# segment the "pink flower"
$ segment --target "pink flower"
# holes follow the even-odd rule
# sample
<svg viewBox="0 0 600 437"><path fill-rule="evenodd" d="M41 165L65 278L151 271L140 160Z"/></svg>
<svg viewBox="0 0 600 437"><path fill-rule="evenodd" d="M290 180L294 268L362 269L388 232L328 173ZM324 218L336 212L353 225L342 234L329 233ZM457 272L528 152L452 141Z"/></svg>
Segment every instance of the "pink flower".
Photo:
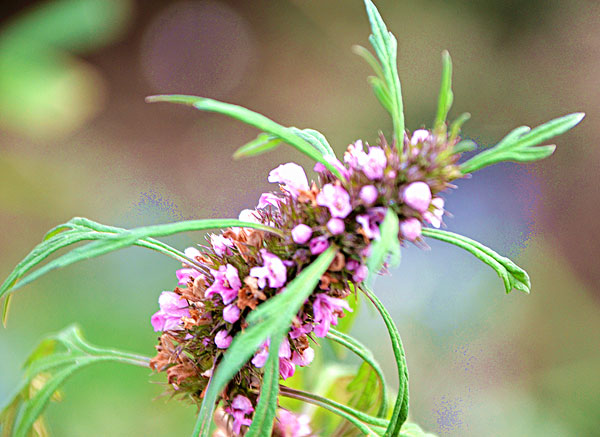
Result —
<svg viewBox="0 0 600 437"><path fill-rule="evenodd" d="M232 254L231 249L234 245L233 241L221 235L211 234L210 239L211 244L215 252L219 257L224 255L231 256Z"/></svg>
<svg viewBox="0 0 600 437"><path fill-rule="evenodd" d="M421 236L421 228L422 230L421 224L419 220L415 218L409 218L405 220L400 224L400 231L403 236L407 239L411 241L415 241L419 237Z"/></svg>
<svg viewBox="0 0 600 437"><path fill-rule="evenodd" d="M308 180L302 167L294 163L286 163L288 164L283 164L272 170L269 174L268 181L272 183L278 183L282 184L284 189L290 193L294 198L298 196L300 190L307 191L309 190Z"/></svg>
<svg viewBox="0 0 600 437"><path fill-rule="evenodd" d="M357 215L356 221L361 225L364 232L367 238L378 240L380 237L379 224L384 220L386 211L386 207L375 207L368 210L366 214L361 215Z"/></svg>
<svg viewBox="0 0 600 437"><path fill-rule="evenodd" d="M308 366L313 361L315 353L311 347L307 347L301 354L296 351L293 352L291 361L295 364L302 367Z"/></svg>
<svg viewBox="0 0 600 437"><path fill-rule="evenodd" d="M273 193L267 192L269 193L265 193L261 194L257 208L264 208L270 205L276 208L280 207L279 206L279 203L284 201L284 200Z"/></svg>
<svg viewBox="0 0 600 437"><path fill-rule="evenodd" d="M309 333L312 332L313 326L309 323L305 323L305 324L298 326L293 326L292 329L289 334L290 338L295 339L299 338L301 336Z"/></svg>
<svg viewBox="0 0 600 437"><path fill-rule="evenodd" d="M429 223L436 228L439 228L441 225L444 212L444 199L437 197L430 202L434 207L434 212L427 211L423 213L423 218Z"/></svg>
<svg viewBox="0 0 600 437"><path fill-rule="evenodd" d="M258 278L258 284L260 288L264 288L266 284L267 278L269 282L269 287L274 288L282 287L286 283L287 277L287 270L283 262L275 255L269 252L265 249L261 249L260 251L264 264L262 267L253 267L250 271L251 276Z"/></svg>
<svg viewBox="0 0 600 437"><path fill-rule="evenodd" d="M279 361L280 375L284 380L287 379L292 376L295 372L295 364L290 361L289 359L285 358L281 358Z"/></svg>
<svg viewBox="0 0 600 437"><path fill-rule="evenodd" d="M330 213L332 217L345 218L352 210L350 202L350 197L347 191L340 186L331 184L326 184L319 193L316 198L317 204L321 206L325 206L329 208Z"/></svg>
<svg viewBox="0 0 600 437"><path fill-rule="evenodd" d="M380 179L383 178L385 168L387 165L387 159L385 153L383 149L379 147L369 147L369 152L363 162L359 162L361 169L370 180Z"/></svg>
<svg viewBox="0 0 600 437"><path fill-rule="evenodd" d="M227 349L230 345L232 341L232 337L228 334L227 330L224 329L217 332L214 341L217 347L221 349Z"/></svg>
<svg viewBox="0 0 600 437"><path fill-rule="evenodd" d="M254 356L251 362L254 366L258 368L262 368L266 362L267 359L269 354L269 340L268 340L264 342L261 348Z"/></svg>
<svg viewBox="0 0 600 437"><path fill-rule="evenodd" d="M345 229L345 224L343 220L338 218L331 218L327 223L327 228L331 233L333 235L339 235L343 233Z"/></svg>
<svg viewBox="0 0 600 437"><path fill-rule="evenodd" d="M176 275L178 279L178 285L186 285L190 280L193 281L197 276L201 275L199 271L195 269L187 267L185 267L176 271ZM184 253L186 257L192 260L196 260L196 257L201 255L200 251L193 247L189 247L185 249Z"/></svg>
<svg viewBox="0 0 600 437"><path fill-rule="evenodd" d="M240 213L238 217L239 220L249 222L256 223L260 223L260 219L255 210L247 209L243 209Z"/></svg>
<svg viewBox="0 0 600 437"><path fill-rule="evenodd" d="M225 305L229 304L237 297L239 289L241 288L241 282L239 278L237 269L229 263L225 266L220 266L218 271L211 269L211 272L215 279L212 285L206 290L205 295L208 299L215 294L220 294Z"/></svg>
<svg viewBox="0 0 600 437"><path fill-rule="evenodd" d="M278 420L277 425L281 434L286 437L309 437L312 435L312 431L309 425L310 417L304 414L299 416L284 409L279 409L277 416Z"/></svg>
<svg viewBox="0 0 600 437"><path fill-rule="evenodd" d="M239 307L235 304L229 304L231 305L226 306L223 311L223 319L228 322L230 323L234 323L239 319L241 311Z"/></svg>
<svg viewBox="0 0 600 437"><path fill-rule="evenodd" d="M362 201L366 206L370 206L376 202L379 193L376 187L372 185L367 185L362 187L360 191L359 196Z"/></svg>
<svg viewBox="0 0 600 437"><path fill-rule="evenodd" d="M350 144L344 154L344 161L353 169L359 169L362 162L366 161L367 155L364 150L364 148L362 140L357 140L354 144Z"/></svg>
<svg viewBox="0 0 600 437"><path fill-rule="evenodd" d="M316 336L322 338L326 336L331 325L337 325L338 320L338 316L343 315L343 309L353 312L346 301L338 298L331 297L324 293L318 293L313 304L313 311L314 321L318 324L314 330Z"/></svg>
<svg viewBox="0 0 600 437"><path fill-rule="evenodd" d="M279 348L278 355L281 358L290 358L292 353L289 341L286 336L282 341Z"/></svg>
<svg viewBox="0 0 600 437"><path fill-rule="evenodd" d="M421 213L425 212L429 207L432 197L431 191L429 185L424 182L418 181L410 184L405 188L402 194L402 199L408 206Z"/></svg>
<svg viewBox="0 0 600 437"><path fill-rule="evenodd" d="M309 243L309 248L311 252L311 254L316 255L320 254L326 250L329 246L328 238L325 236L320 236L312 239Z"/></svg>
<svg viewBox="0 0 600 437"><path fill-rule="evenodd" d="M173 292L163 291L159 297L160 310L151 317L151 322L155 332L173 330L178 330L182 329L181 322L181 317L190 317L190 314L187 308L189 306L187 301L185 299Z"/></svg>
<svg viewBox="0 0 600 437"><path fill-rule="evenodd" d="M312 234L312 229L308 225L304 224L299 224L293 228L291 232L293 241L299 244L303 244L307 242L310 238Z"/></svg>
<svg viewBox="0 0 600 437"><path fill-rule="evenodd" d="M419 130L414 131L411 139L411 145L415 146L419 143L425 142L429 137L429 131L423 129L419 129Z"/></svg>
<svg viewBox="0 0 600 437"><path fill-rule="evenodd" d="M249 418L244 417L254 411L252 404L248 398L242 395L237 395L233 400L230 407L225 408L225 411L233 416L234 418L232 430L235 435L241 435L241 426L250 426L253 421Z"/></svg>
<svg viewBox="0 0 600 437"><path fill-rule="evenodd" d="M359 283L363 281L367 278L368 274L368 269L366 265L362 264L360 264L355 270L352 278L355 283Z"/></svg>

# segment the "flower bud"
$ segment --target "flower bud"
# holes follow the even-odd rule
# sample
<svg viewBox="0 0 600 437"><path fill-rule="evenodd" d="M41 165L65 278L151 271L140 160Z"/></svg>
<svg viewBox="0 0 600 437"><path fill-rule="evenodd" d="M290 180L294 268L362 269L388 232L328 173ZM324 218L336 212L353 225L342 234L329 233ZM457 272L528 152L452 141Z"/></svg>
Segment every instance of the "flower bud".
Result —
<svg viewBox="0 0 600 437"><path fill-rule="evenodd" d="M400 230L403 236L410 241L414 241L421 236L421 228L422 230L421 224L418 219L414 218L409 218L405 220L400 224Z"/></svg>
<svg viewBox="0 0 600 437"><path fill-rule="evenodd" d="M299 244L303 244L307 242L311 238L312 234L312 229L308 226L304 224L299 224L293 228L291 232L293 241Z"/></svg>
<svg viewBox="0 0 600 437"><path fill-rule="evenodd" d="M402 194L402 199L405 204L421 213L425 212L429 207L432 197L431 191L429 187L425 182L420 181L418 182L414 182L408 185L404 190Z"/></svg>
<svg viewBox="0 0 600 437"><path fill-rule="evenodd" d="M326 225L328 230L330 231L332 235L339 235L343 233L345 229L345 226L344 221L338 218L331 218Z"/></svg>

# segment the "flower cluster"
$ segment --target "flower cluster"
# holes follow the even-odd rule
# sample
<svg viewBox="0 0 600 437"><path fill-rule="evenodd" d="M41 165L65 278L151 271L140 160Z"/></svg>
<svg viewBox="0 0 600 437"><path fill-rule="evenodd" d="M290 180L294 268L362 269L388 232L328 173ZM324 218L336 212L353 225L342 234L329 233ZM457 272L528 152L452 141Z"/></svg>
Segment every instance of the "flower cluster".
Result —
<svg viewBox="0 0 600 437"><path fill-rule="evenodd" d="M324 337L346 311L352 311L346 299L355 287L360 287L369 273L366 263L372 242L380 238L379 228L389 208L398 215L400 223L400 241L420 242L422 225L438 227L442 224L444 201L438 194L451 186L451 181L463 175L456 165L459 155L452 150L457 141L425 130L416 130L411 137L405 136L400 152L395 144L389 145L382 135L377 146L364 145L360 140L349 146L341 162L333 157L328 160L344 178L338 178L319 162L315 167L320 182L310 184L303 169L295 163L283 164L270 172L268 180L281 186L279 192L262 194L256 209L242 211L240 219L269 225L282 231L281 235L249 228L230 228L219 234L209 235L207 246L186 249L185 255L193 262L177 271L179 286L172 292L163 292L159 298L160 310L151 317L154 330L161 333L157 354L150 363L153 369L166 372L174 392L199 403L216 364L236 334L247 326L245 319L259 304L280 292L286 284L330 246L335 245L339 250L314 291L297 314L287 336L278 348L280 377L285 380L293 375L297 367L309 366L315 355L310 341ZM258 399L263 367L270 351L268 339L224 390L221 396L223 421L234 435L243 435L251 423L251 418ZM278 420L282 435L297 437L311 435L309 426L285 410L280 410Z"/></svg>

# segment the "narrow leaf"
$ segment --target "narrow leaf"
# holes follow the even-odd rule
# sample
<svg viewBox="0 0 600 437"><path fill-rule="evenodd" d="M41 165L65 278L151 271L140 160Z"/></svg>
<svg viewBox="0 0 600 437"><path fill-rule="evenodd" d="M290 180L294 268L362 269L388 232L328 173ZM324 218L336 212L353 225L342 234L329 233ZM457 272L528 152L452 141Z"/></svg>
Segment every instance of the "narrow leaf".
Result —
<svg viewBox="0 0 600 437"><path fill-rule="evenodd" d="M554 146L550 146L534 147L545 141L567 131L577 125L584 117L584 113L573 113L550 121L531 130L526 125L515 129L507 135L495 146L478 154L461 165L461 171L464 173L471 173L487 166L503 161L528 162L539 160L549 156L554 150Z"/></svg>
<svg viewBox="0 0 600 437"><path fill-rule="evenodd" d="M442 53L442 61L443 65L442 70L441 84L438 102L438 105L436 117L434 124L434 129L438 130L444 127L447 116L453 102L453 93L451 88L452 66L451 59L448 51L444 50Z"/></svg>
<svg viewBox="0 0 600 437"><path fill-rule="evenodd" d="M317 131L312 129L304 129L302 130L294 127L290 127L291 131L298 136L310 144L318 151L324 156L336 157L333 150L324 135Z"/></svg>
<svg viewBox="0 0 600 437"><path fill-rule="evenodd" d="M449 141L453 141L457 138L459 134L463 124L470 119L471 115L470 113L462 113L458 118L454 120L450 126L450 130Z"/></svg>
<svg viewBox="0 0 600 437"><path fill-rule="evenodd" d="M246 144L238 149L233 155L234 159L237 159L249 157L256 156L276 148L280 145L281 141L278 138L271 135L262 133L255 139Z"/></svg>
<svg viewBox="0 0 600 437"><path fill-rule="evenodd" d="M457 246L463 248L494 269L503 281L506 293L509 293L513 288L526 293L530 293L531 285L527 272L518 266L512 260L500 255L491 249L476 241L458 234L436 229L425 228L421 231L424 236L437 239Z"/></svg>
<svg viewBox="0 0 600 437"><path fill-rule="evenodd" d="M379 59L382 69L383 75L391 101L391 113L394 129L394 134L397 140L398 148L404 137L404 117L401 87L397 67L397 42L394 36L388 30L377 9L371 0L365 0L365 5L371 26L372 32L369 39Z"/></svg>
<svg viewBox="0 0 600 437"><path fill-rule="evenodd" d="M203 111L219 113L233 118L255 127L262 131L275 137L292 146L315 161L320 162L339 178L344 179L339 171L325 159L323 155L318 151L308 142L294 133L290 128L285 127L262 115L240 106L222 102L207 98L194 96L176 95L158 95L145 98L147 102L167 102L187 105Z"/></svg>
<svg viewBox="0 0 600 437"><path fill-rule="evenodd" d="M475 150L477 148L477 144L474 141L470 140L462 140L455 145L452 150L452 153L463 153L469 151Z"/></svg>
<svg viewBox="0 0 600 437"><path fill-rule="evenodd" d="M257 307L246 320L250 324L244 331L236 335L217 368L207 388L194 430L193 436L208 437L212 416L218 396L229 381L250 358L267 338L277 342L276 337L285 331L285 335L299 309L314 290L322 275L333 261L337 248L331 246L285 287L285 291L275 296Z"/></svg>
<svg viewBox="0 0 600 437"><path fill-rule="evenodd" d="M392 100L387 89L384 81L378 77L372 76L368 77L368 83L372 86L375 95L381 104L387 111L391 113L393 104Z"/></svg>
<svg viewBox="0 0 600 437"><path fill-rule="evenodd" d="M417 424L413 423L406 422L402 427L399 437L436 437L434 434L428 433L422 430Z"/></svg>
<svg viewBox="0 0 600 437"><path fill-rule="evenodd" d="M369 50L362 46L358 45L354 45L351 50L357 55L364 59L371 67L375 73L378 78L383 82L385 81L384 73L379 63Z"/></svg>

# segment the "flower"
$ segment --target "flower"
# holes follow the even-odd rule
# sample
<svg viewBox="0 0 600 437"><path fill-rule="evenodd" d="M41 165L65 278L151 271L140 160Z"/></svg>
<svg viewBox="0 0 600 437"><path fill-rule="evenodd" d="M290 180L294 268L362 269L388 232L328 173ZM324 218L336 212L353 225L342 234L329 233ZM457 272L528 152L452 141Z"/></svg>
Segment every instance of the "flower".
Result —
<svg viewBox="0 0 600 437"><path fill-rule="evenodd" d="M338 218L331 218L327 223L327 228L331 233L333 235L339 235L343 233L345 229L345 224L343 220Z"/></svg>
<svg viewBox="0 0 600 437"><path fill-rule="evenodd" d="M283 164L272 170L269 174L268 181L272 183L278 183L282 184L284 189L290 193L295 199L299 194L299 190L308 191L309 189L308 181L305 173L302 167L294 163L286 163L288 164Z"/></svg>
<svg viewBox="0 0 600 437"><path fill-rule="evenodd" d="M232 254L231 249L234 245L232 240L221 235L212 234L210 237L210 241L213 248L215 252L219 257L224 255L231 256Z"/></svg>
<svg viewBox="0 0 600 437"><path fill-rule="evenodd" d="M359 193L360 198L366 206L371 206L377 199L379 193L376 187L372 185L367 185L362 187Z"/></svg>
<svg viewBox="0 0 600 437"><path fill-rule="evenodd" d="M405 220L400 224L400 231L405 238L411 241L415 241L419 237L421 236L421 231L422 227L420 221L415 218L409 218Z"/></svg>
<svg viewBox="0 0 600 437"><path fill-rule="evenodd" d="M363 230L366 237L372 240L378 240L380 237L379 224L385 219L386 208L382 207L374 207L367 210L367 214L357 215L356 221L360 224Z"/></svg>
<svg viewBox="0 0 600 437"><path fill-rule="evenodd" d="M315 352L311 347L307 347L301 354L296 351L293 352L291 361L295 364L303 367L308 366L312 362L314 358Z"/></svg>
<svg viewBox="0 0 600 437"><path fill-rule="evenodd" d="M370 180L381 179L384 174L384 170L387 165L387 159L385 153L383 149L379 147L369 147L369 152L363 160L363 162L359 162L360 168L364 173Z"/></svg>
<svg viewBox="0 0 600 437"><path fill-rule="evenodd" d="M213 283L206 291L204 295L208 298L212 297L215 294L220 294L225 305L229 304L237 297L239 289L241 288L241 282L239 278L237 269L229 263L225 266L220 266L218 271L210 269L215 279Z"/></svg>
<svg viewBox="0 0 600 437"><path fill-rule="evenodd" d="M430 202L435 207L433 212L428 211L424 212L423 217L426 221L436 228L439 228L441 225L444 212L444 199L437 197Z"/></svg>
<svg viewBox="0 0 600 437"><path fill-rule="evenodd" d="M312 234L312 229L308 225L304 224L299 224L293 228L291 232L293 241L299 244L303 244L307 242L310 238Z"/></svg>
<svg viewBox="0 0 600 437"><path fill-rule="evenodd" d="M221 349L227 349L230 345L233 339L231 335L230 336L226 329L218 331L215 337L214 341L217 347Z"/></svg>
<svg viewBox="0 0 600 437"><path fill-rule="evenodd" d="M338 185L326 184L316 197L317 204L321 206L325 206L329 208L332 217L343 218L349 215L352 210L350 202L350 197L347 191L342 187Z"/></svg>
<svg viewBox="0 0 600 437"><path fill-rule="evenodd" d="M431 191L427 183L419 181L410 184L405 188L402 194L402 201L410 207L421 213L425 212L429 207L432 197Z"/></svg>
<svg viewBox="0 0 600 437"><path fill-rule="evenodd" d="M176 271L176 276L178 279L178 285L186 285L190 280L194 281L195 278L202 274L197 270L189 267L185 267ZM185 249L184 253L186 257L192 260L196 260L201 254L199 250L193 247L189 247Z"/></svg>
<svg viewBox="0 0 600 437"><path fill-rule="evenodd" d="M429 131L428 131L424 129L420 129L413 132L410 143L414 146L418 144L426 141L429 137Z"/></svg>
<svg viewBox="0 0 600 437"><path fill-rule="evenodd" d="M279 363L280 375L284 380L287 379L292 376L295 372L295 364L290 360L286 358L284 358L279 360Z"/></svg>
<svg viewBox="0 0 600 437"><path fill-rule="evenodd" d="M316 255L320 254L326 250L329 246L328 238L325 236L320 236L312 239L309 243L309 248L311 252L311 254Z"/></svg>
<svg viewBox="0 0 600 437"><path fill-rule="evenodd" d="M277 414L278 421L276 425L283 437L307 437L311 436L312 431L309 425L310 418L307 414L297 415L287 410L280 408Z"/></svg>
<svg viewBox="0 0 600 437"><path fill-rule="evenodd" d="M239 307L235 304L230 304L223 309L223 319L228 322L230 323L234 323L239 319L241 311Z"/></svg>
<svg viewBox="0 0 600 437"><path fill-rule="evenodd" d="M187 308L188 307L188 303L185 299L173 292L163 291L159 297L160 310L151 317L151 322L155 332L173 330L178 330L182 329L181 320L182 317L190 317L190 314Z"/></svg>
<svg viewBox="0 0 600 437"><path fill-rule="evenodd" d="M365 264L360 264L355 270L352 278L355 283L359 283L363 281L367 278L368 274L368 268Z"/></svg>
<svg viewBox="0 0 600 437"><path fill-rule="evenodd" d="M278 209L280 201L281 203L284 200L273 193L269 192L267 193L262 193L259 199L259 204L258 202L257 208L264 208L270 205Z"/></svg>
<svg viewBox="0 0 600 437"><path fill-rule="evenodd" d="M241 426L250 426L253 421L249 418L244 417L254 411L252 404L248 398L242 395L237 395L233 400L230 406L225 409L225 411L233 416L234 418L232 430L235 435L241 435Z"/></svg>
<svg viewBox="0 0 600 437"><path fill-rule="evenodd" d="M322 338L326 336L331 325L337 326L338 316L343 315L343 309L353 312L346 301L338 298L334 298L324 293L318 293L313 303L313 312L314 320L317 324L314 330L316 336Z"/></svg>
<svg viewBox="0 0 600 437"><path fill-rule="evenodd" d="M275 255L269 252L265 249L261 249L260 252L264 263L262 267L253 267L250 271L251 276L258 278L258 285L261 289L265 287L267 278L269 282L269 287L274 288L282 287L286 283L287 277L287 270L283 262Z"/></svg>
<svg viewBox="0 0 600 437"><path fill-rule="evenodd" d="M263 343L263 344L261 348L254 356L251 362L254 366L258 368L262 368L266 362L267 359L269 354L269 340L268 340Z"/></svg>
<svg viewBox="0 0 600 437"><path fill-rule="evenodd" d="M344 161L353 169L360 169L360 163L366 161L366 155L363 144L362 140L358 140L354 143L349 145L346 152L344 154Z"/></svg>

